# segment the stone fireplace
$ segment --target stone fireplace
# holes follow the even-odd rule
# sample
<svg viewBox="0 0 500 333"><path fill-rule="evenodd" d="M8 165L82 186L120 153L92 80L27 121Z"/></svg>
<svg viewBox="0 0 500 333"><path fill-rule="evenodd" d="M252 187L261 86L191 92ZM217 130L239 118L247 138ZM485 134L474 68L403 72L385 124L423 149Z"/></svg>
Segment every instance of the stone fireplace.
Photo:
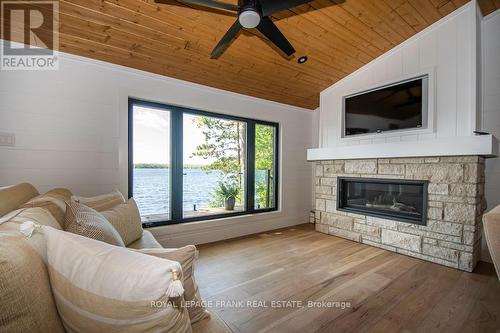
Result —
<svg viewBox="0 0 500 333"><path fill-rule="evenodd" d="M484 158L477 156L453 156L445 157L388 158L370 159L326 160L316 162L316 197L315 226L317 231L329 234L467 271L473 270L480 256L481 226L481 217L485 208L484 191Z"/></svg>

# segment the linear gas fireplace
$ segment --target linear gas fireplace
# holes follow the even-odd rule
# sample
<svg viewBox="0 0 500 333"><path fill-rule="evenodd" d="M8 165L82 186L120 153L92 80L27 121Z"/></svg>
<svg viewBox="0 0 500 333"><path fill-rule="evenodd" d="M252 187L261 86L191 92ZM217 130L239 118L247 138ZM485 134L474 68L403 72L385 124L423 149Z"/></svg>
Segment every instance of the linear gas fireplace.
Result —
<svg viewBox="0 0 500 333"><path fill-rule="evenodd" d="M406 180L396 179L384 179L362 178L338 177L337 196L337 210L389 219L421 225L426 225L427 207L427 181Z"/></svg>

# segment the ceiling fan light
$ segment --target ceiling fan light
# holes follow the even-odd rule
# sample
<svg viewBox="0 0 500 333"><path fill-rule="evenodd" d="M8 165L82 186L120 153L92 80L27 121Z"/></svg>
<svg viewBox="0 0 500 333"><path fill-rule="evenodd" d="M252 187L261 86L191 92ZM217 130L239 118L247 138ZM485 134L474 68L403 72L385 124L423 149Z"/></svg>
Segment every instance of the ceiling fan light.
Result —
<svg viewBox="0 0 500 333"><path fill-rule="evenodd" d="M255 11L251 10L247 10L240 13L238 20L243 27L248 29L257 27L259 25L261 18L259 14Z"/></svg>

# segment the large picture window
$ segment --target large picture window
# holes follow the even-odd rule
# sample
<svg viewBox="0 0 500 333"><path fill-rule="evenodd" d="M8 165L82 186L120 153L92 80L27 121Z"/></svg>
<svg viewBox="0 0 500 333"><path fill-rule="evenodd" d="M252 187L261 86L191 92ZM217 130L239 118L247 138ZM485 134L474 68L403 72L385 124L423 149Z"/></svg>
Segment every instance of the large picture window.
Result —
<svg viewBox="0 0 500 333"><path fill-rule="evenodd" d="M212 219L278 210L278 147L279 129L278 124L262 121L225 115L133 99L129 99L129 196L134 196L139 208L144 226L150 226Z"/></svg>

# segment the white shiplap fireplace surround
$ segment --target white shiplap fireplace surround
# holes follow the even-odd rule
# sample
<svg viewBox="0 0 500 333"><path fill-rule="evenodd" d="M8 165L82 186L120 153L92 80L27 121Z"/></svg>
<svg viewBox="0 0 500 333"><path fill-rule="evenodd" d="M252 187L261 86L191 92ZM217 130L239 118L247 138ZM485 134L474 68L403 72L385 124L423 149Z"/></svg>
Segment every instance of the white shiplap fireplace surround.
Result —
<svg viewBox="0 0 500 333"><path fill-rule="evenodd" d="M325 90L321 94L318 118L318 148L308 149L308 160L315 164L315 226L318 231L463 270L472 271L480 258L481 244L481 215L485 209L485 158L498 156L498 141L493 135L475 135L474 131L479 131L485 126L481 122L481 22L482 18L476 2L472 1ZM343 134L343 97L360 92L421 75L429 76L428 128L345 138ZM337 210L337 177L355 177L427 181L427 202L426 225L421 225Z"/></svg>

